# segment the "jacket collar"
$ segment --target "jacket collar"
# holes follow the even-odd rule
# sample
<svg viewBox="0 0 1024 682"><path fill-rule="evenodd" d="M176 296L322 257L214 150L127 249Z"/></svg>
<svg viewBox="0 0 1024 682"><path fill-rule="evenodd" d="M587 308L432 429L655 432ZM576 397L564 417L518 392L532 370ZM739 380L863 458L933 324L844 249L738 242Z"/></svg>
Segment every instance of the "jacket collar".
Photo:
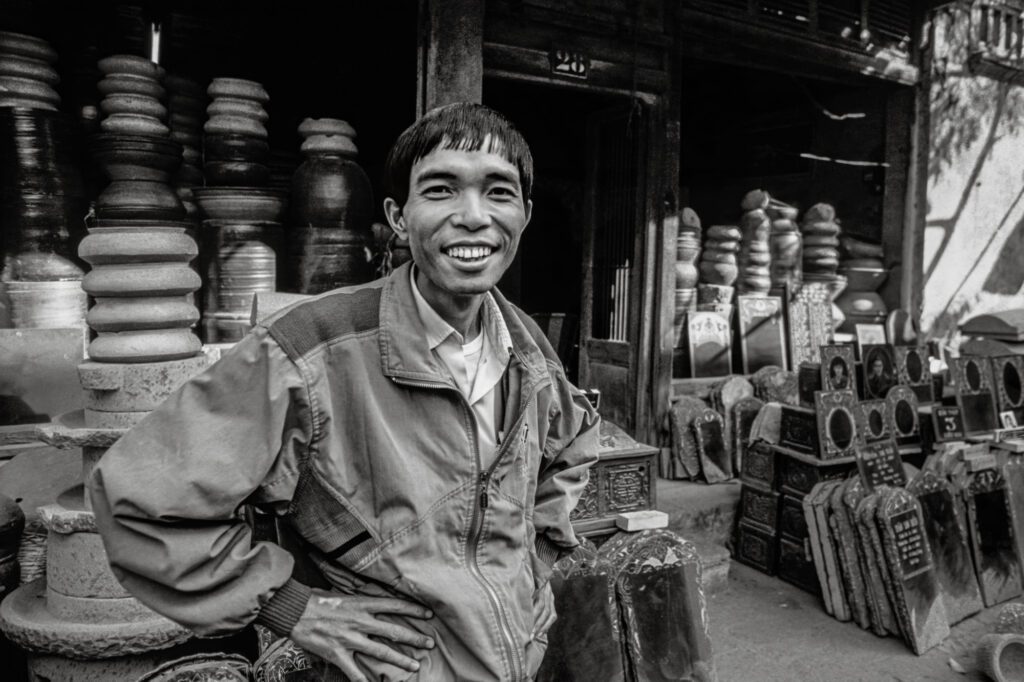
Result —
<svg viewBox="0 0 1024 682"><path fill-rule="evenodd" d="M380 325L379 340L382 371L387 376L437 383L451 383L436 359L427 340L427 332L418 313L411 283L411 263L406 263L393 271L384 283L381 294L379 313ZM536 380L546 374L546 363L543 354L511 305L495 287L485 301L491 313L500 315L508 334L507 338L512 354Z"/></svg>

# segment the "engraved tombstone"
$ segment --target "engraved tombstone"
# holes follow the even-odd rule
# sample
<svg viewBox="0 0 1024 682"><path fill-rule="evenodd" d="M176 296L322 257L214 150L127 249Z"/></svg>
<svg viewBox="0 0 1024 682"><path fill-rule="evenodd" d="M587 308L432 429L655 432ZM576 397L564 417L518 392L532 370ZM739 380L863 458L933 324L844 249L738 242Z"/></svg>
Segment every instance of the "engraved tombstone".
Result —
<svg viewBox="0 0 1024 682"><path fill-rule="evenodd" d="M1021 567L1014 538L1009 495L1004 477L998 469L992 468L970 473L964 492L967 511L968 529L976 573L985 605L991 606L1020 595L1022 588Z"/></svg>
<svg viewBox="0 0 1024 682"><path fill-rule="evenodd" d="M826 611L840 621L848 621L851 617L846 601L836 548L833 542L827 520L828 501L832 491L841 482L835 481L824 481L818 484L801 500L808 531L808 537Z"/></svg>
<svg viewBox="0 0 1024 682"><path fill-rule="evenodd" d="M583 540L580 546L569 556L559 561L552 572L551 583L558 617L548 633L548 649L536 678L540 682L560 682L564 680L607 680L611 682L625 682L627 664L623 657L623 637L621 619L616 597L614 569L589 541Z"/></svg>
<svg viewBox="0 0 1024 682"><path fill-rule="evenodd" d="M834 487L829 500L829 526L833 540L836 545L845 592L854 620L863 629L869 629L871 622L868 608L865 578L862 571L859 556L858 539L847 515L843 497L848 482L844 481L841 485Z"/></svg>
<svg viewBox="0 0 1024 682"><path fill-rule="evenodd" d="M673 402L670 414L670 423L672 435L673 455L672 468L666 473L668 478L683 478L696 479L700 473L700 459L695 435L692 427L694 418L707 409L707 405L701 400L690 396L681 396Z"/></svg>
<svg viewBox="0 0 1024 682"><path fill-rule="evenodd" d="M892 440L884 440L855 447L855 455L861 481L868 492L874 491L878 486L887 485L901 487L906 484L906 477L901 459L895 445Z"/></svg>
<svg viewBox="0 0 1024 682"><path fill-rule="evenodd" d="M617 534L601 547L600 553L615 568L616 592L621 611L625 646L632 679L653 682L713 682L716 678L705 598L701 585L701 565L695 547L670 531L661 529ZM562 678L604 680L604 676L599 673L589 678Z"/></svg>
<svg viewBox="0 0 1024 682"><path fill-rule="evenodd" d="M1024 357L1017 355L992 358L992 364L993 376L996 387L997 409L999 413L1012 412L1018 424L1024 424Z"/></svg>
<svg viewBox="0 0 1024 682"><path fill-rule="evenodd" d="M864 400L870 400L884 399L891 388L897 384L896 370L892 347L886 344L879 344L875 345L865 345L862 350L862 366L863 380L861 384Z"/></svg>
<svg viewBox="0 0 1024 682"><path fill-rule="evenodd" d="M908 386L899 385L891 388L886 396L885 401L888 420L894 438L899 445L917 444L920 440L920 431L917 396Z"/></svg>
<svg viewBox="0 0 1024 682"><path fill-rule="evenodd" d="M830 283L824 282L804 282L795 292L788 304L790 367L799 367L800 363L807 361L817 361L820 346L830 343L832 328L832 311Z"/></svg>
<svg viewBox="0 0 1024 682"><path fill-rule="evenodd" d="M883 627L889 634L905 638L896 610L896 597L891 572L887 564L883 547L876 520L876 515L879 498L878 492L876 491L864 496L859 502L854 516L865 560L871 564L882 586L877 592L889 617L881 622Z"/></svg>
<svg viewBox="0 0 1024 682"><path fill-rule="evenodd" d="M778 366L785 369L787 359L785 334L782 311L782 299L774 296L741 296L737 296L739 326L738 330L740 342L742 368L743 374L751 374L766 366Z"/></svg>
<svg viewBox="0 0 1024 682"><path fill-rule="evenodd" d="M879 491L877 518L881 540L893 582L896 612L909 646L919 655L939 644L949 635L949 627L943 602L940 597L930 547L925 533L921 508L916 498L905 490L897 488L884 488Z"/></svg>
<svg viewBox="0 0 1024 682"><path fill-rule="evenodd" d="M733 458L736 470L741 473L745 470L747 448L748 450L751 431L754 421L765 402L753 397L747 397L736 403L732 411L733 427L732 431L734 440L733 449Z"/></svg>
<svg viewBox="0 0 1024 682"><path fill-rule="evenodd" d="M885 400L871 400L869 401L861 401L858 406L857 415L858 430L864 440L868 442L892 439L891 430Z"/></svg>
<svg viewBox="0 0 1024 682"><path fill-rule="evenodd" d="M958 495L954 494L953 486L944 477L932 470L925 469L921 471L907 487L908 492L918 497L922 510L926 533L935 563L935 571L950 626L982 610L983 604L973 563L965 521Z"/></svg>
<svg viewBox="0 0 1024 682"><path fill-rule="evenodd" d="M1019 559L1024 560L1024 456L1017 454L1008 456L1002 467L1002 472L1007 486L1014 539Z"/></svg>
<svg viewBox="0 0 1024 682"><path fill-rule="evenodd" d="M843 501L848 519L857 542L858 556L865 585L865 595L870 619L871 631L880 636L885 636L895 629L895 617L892 611L882 575L870 535L859 525L857 512L863 500L871 491L864 484L861 478L855 477L850 479L844 484Z"/></svg>
<svg viewBox="0 0 1024 682"><path fill-rule="evenodd" d="M726 447L723 419L717 411L707 408L693 420L693 430L696 438L702 473L707 483L715 483L724 481L733 477L731 459Z"/></svg>
<svg viewBox="0 0 1024 682"><path fill-rule="evenodd" d="M841 390L850 390L857 391L854 352L853 346L848 345L829 345L820 347L820 378L822 390L830 391Z"/></svg>
<svg viewBox="0 0 1024 682"><path fill-rule="evenodd" d="M688 343L691 377L712 377L731 375L731 334L729 320L717 312L694 312L687 315Z"/></svg>

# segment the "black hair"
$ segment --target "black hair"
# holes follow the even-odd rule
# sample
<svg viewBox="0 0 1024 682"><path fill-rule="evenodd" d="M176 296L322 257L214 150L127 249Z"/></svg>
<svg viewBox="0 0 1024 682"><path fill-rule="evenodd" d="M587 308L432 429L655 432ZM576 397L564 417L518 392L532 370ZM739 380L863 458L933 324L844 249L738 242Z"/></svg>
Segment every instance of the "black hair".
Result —
<svg viewBox="0 0 1024 682"><path fill-rule="evenodd" d="M412 165L440 147L468 151L480 151L487 139L487 152L501 155L518 169L524 204L530 199L533 179L533 159L528 145L522 135L504 115L484 105L466 102L459 102L432 109L405 130L396 141L388 155L385 166L385 192L402 207L408 198Z"/></svg>

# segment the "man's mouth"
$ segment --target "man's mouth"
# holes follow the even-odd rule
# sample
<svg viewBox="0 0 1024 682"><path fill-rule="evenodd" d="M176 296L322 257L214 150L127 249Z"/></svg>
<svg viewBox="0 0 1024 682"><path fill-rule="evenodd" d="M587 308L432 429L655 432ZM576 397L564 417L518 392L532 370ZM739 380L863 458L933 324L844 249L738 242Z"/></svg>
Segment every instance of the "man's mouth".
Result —
<svg viewBox="0 0 1024 682"><path fill-rule="evenodd" d="M450 257L463 262L469 262L482 261L494 252L494 248L489 246L454 246L445 249L445 254Z"/></svg>

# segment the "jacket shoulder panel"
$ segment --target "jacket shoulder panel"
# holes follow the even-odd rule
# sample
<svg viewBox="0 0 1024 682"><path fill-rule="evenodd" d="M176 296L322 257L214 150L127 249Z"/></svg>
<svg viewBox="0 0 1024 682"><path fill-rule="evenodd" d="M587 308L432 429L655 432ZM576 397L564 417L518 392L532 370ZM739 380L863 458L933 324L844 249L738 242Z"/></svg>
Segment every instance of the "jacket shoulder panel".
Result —
<svg viewBox="0 0 1024 682"><path fill-rule="evenodd" d="M303 356L320 345L346 335L369 331L379 327L379 307L381 292L381 283L375 282L369 285L335 290L293 305L267 322L268 332L293 360Z"/></svg>

